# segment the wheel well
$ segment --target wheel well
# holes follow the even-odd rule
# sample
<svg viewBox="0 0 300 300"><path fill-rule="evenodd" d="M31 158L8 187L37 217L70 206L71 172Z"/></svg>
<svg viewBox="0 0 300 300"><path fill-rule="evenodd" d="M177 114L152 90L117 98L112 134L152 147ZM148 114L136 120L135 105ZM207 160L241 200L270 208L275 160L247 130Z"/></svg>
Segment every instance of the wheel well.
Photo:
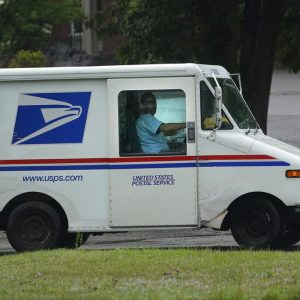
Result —
<svg viewBox="0 0 300 300"><path fill-rule="evenodd" d="M63 228L67 229L68 227L68 220L65 212L61 205L53 198L45 194L36 192L29 192L27 193L21 194L15 197L8 202L0 214L0 230L6 230L6 226L8 218L11 212L20 204L29 201L41 201L46 203L53 207L58 213L61 218L63 224Z"/></svg>
<svg viewBox="0 0 300 300"><path fill-rule="evenodd" d="M273 204L274 204L276 208L280 211L280 210L285 209L286 205L278 198L271 194L266 193L262 192L250 192L252 193L245 194L239 197L232 202L227 209L228 213L224 219L221 226L221 230L229 230L230 228L230 223L231 213L236 206L241 204L241 203L247 199L251 199L257 197L262 197L268 200Z"/></svg>

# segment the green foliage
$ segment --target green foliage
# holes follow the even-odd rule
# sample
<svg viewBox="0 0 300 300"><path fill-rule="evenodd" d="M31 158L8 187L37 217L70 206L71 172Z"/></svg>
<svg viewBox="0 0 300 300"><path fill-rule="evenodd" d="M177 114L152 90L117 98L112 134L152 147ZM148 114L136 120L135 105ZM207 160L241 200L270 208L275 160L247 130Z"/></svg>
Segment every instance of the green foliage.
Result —
<svg viewBox="0 0 300 300"><path fill-rule="evenodd" d="M218 0L214 1L206 0L121 0L112 0L113 6L97 14L92 23L99 35L110 34L118 32L123 38L123 45L119 52L119 59L121 63L151 63L184 62L199 62L215 64L220 64L232 71L237 71L239 61L238 57L241 50L241 24L244 22L251 25L252 20L244 20L244 11L246 0ZM283 24L278 45L278 60L295 71L300 69L300 51L300 0L280 0L281 4L286 12L283 20ZM250 47L244 51L253 51L254 47ZM252 29L256 31L254 24L252 24ZM256 1L261 6L263 2ZM272 4L272 0L267 3Z"/></svg>
<svg viewBox="0 0 300 300"><path fill-rule="evenodd" d="M241 0L233 0L216 1L204 0L200 1L196 0L114 0L113 9L96 16L96 29L100 35L115 28L124 39L124 43L119 52L120 63L160 63L183 62L197 62L221 64L233 69L237 62L237 37L239 29L239 15L241 11Z"/></svg>
<svg viewBox="0 0 300 300"><path fill-rule="evenodd" d="M115 27L123 38L123 45L119 51L119 61L124 64L141 63L162 63L191 62L222 65L231 73L241 72L243 77L244 95L259 123L262 129L266 132L267 124L268 101L276 50L276 43L280 37L278 59L295 72L300 69L300 0L280 0L276 1L268 0L184 0L114 0L113 9L109 9L108 14L104 12L96 16L96 26L99 36ZM283 19L283 27L280 35L280 24Z"/></svg>
<svg viewBox="0 0 300 300"><path fill-rule="evenodd" d="M22 49L31 50L39 50L46 46L48 41L50 40L53 28L58 25L64 23L68 23L79 19L83 19L83 14L80 0L47 0L43 1L33 0L5 0L0 6L0 54L12 54Z"/></svg>
<svg viewBox="0 0 300 300"><path fill-rule="evenodd" d="M8 65L9 68L16 68L21 67L19 68L34 67L42 67L46 65L46 58L44 54L40 51L31 51L21 50L11 59Z"/></svg>
<svg viewBox="0 0 300 300"><path fill-rule="evenodd" d="M300 24L300 1L296 0L290 0L289 7L286 12L283 20L281 33L279 38L277 58L278 61L285 66L288 66L291 71L296 72L300 71Z"/></svg>
<svg viewBox="0 0 300 300"><path fill-rule="evenodd" d="M238 71L239 56L241 45L241 28L244 16L245 0L218 0L214 1L208 0L123 0L112 0L112 6L96 15L95 19L91 22L91 26L95 26L96 30L100 36L119 33L123 38L123 45L119 51L119 61L124 64L135 63L161 63L184 62L200 62L208 64L220 64L234 72ZM277 59L285 66L289 66L291 70L296 71L300 70L300 0L285 0L284 4L286 12L284 17L278 45Z"/></svg>

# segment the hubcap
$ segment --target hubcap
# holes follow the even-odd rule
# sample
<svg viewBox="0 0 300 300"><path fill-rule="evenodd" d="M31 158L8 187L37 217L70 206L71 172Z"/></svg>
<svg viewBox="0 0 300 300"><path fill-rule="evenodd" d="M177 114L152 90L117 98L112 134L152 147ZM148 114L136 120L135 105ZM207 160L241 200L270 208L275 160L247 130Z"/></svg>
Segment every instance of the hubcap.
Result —
<svg viewBox="0 0 300 300"><path fill-rule="evenodd" d="M33 215L29 217L24 219L22 223L20 225L20 229L21 237L28 242L32 244L43 244L48 240L50 235L50 231L48 225L42 216L37 215Z"/></svg>
<svg viewBox="0 0 300 300"><path fill-rule="evenodd" d="M261 210L256 209L251 211L250 211L246 218L245 222L245 226L247 233L251 236L255 238L259 238L264 236L268 233L268 229L270 224L270 220L269 216L265 211L261 211Z"/></svg>

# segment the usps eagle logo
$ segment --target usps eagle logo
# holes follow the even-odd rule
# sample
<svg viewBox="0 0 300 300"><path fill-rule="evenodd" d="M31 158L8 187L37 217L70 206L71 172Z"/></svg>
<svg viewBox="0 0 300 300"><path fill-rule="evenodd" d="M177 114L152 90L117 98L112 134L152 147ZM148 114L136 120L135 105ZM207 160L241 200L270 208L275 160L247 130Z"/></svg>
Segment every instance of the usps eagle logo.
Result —
<svg viewBox="0 0 300 300"><path fill-rule="evenodd" d="M68 143L82 143L88 110L91 94L91 92L68 92L66 93L46 93L20 94L19 98L17 114L15 124L12 141L12 145L29 144L45 144Z"/></svg>

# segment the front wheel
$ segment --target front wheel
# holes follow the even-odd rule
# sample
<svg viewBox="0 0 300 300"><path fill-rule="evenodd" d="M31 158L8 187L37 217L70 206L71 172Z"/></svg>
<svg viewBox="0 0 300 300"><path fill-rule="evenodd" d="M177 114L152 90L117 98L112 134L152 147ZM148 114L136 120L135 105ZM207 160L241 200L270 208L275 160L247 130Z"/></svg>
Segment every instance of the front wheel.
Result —
<svg viewBox="0 0 300 300"><path fill-rule="evenodd" d="M280 216L276 208L269 200L262 198L258 198L254 199L248 199L243 201L232 210L231 215L231 232L236 242L243 247L256 249L272 247L276 239L279 235L281 231L281 221Z"/></svg>
<svg viewBox="0 0 300 300"><path fill-rule="evenodd" d="M57 247L61 238L62 226L61 220L56 210L47 203L35 201L30 201L21 204L16 207L8 217L7 228L7 237L13 248L17 251L32 251L46 249L51 249Z"/></svg>

